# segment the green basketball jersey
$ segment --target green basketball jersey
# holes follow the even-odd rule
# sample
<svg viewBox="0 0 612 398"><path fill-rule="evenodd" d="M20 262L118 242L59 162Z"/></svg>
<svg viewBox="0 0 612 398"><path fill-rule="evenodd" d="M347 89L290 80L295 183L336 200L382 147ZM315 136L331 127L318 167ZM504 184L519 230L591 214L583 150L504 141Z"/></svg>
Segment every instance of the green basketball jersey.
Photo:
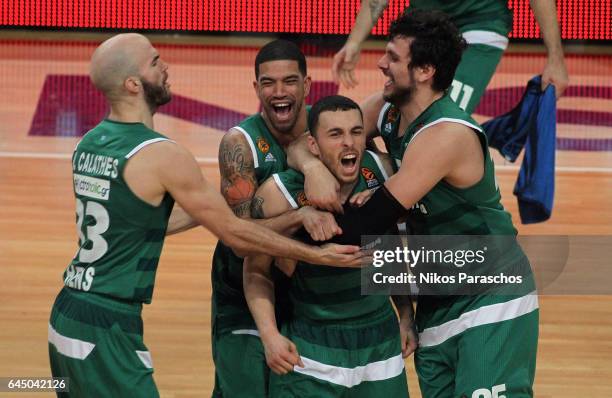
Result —
<svg viewBox="0 0 612 398"><path fill-rule="evenodd" d="M76 198L76 220L79 237L79 249L64 274L64 285L74 289L101 294L124 300L151 303L156 271L165 236L168 220L175 200L167 193L159 206L152 206L136 196L127 185L123 177L124 169L129 159L145 146L169 139L139 123L126 123L104 120L84 136L75 149L72 159L74 190Z"/></svg>
<svg viewBox="0 0 612 398"><path fill-rule="evenodd" d="M442 180L435 185L428 193L409 209L406 223L409 232L414 235L456 235L489 236L484 239L487 252L486 260L482 265L469 267L469 272L473 275L491 275L502 271L527 277L531 274L527 258L514 238L517 232L512 223L511 216L501 204L501 196L495 177L494 164L488 149L486 136L478 124L446 95L433 103L410 124L402 136L398 136L400 117L400 111L390 104L386 104L381 111L378 126L386 146L397 166L401 165L404 153L411 140L423 130L440 122L451 122L469 126L478 135L484 155L484 174L480 181L468 188L457 188ZM530 282L520 285L520 289L532 289ZM478 240L471 240L473 245Z"/></svg>
<svg viewBox="0 0 612 398"><path fill-rule="evenodd" d="M503 0L410 0L410 9L439 10L449 15L451 19L460 30L462 32L473 30L493 31L502 35L507 35L512 26L512 14L507 5L507 1Z"/></svg>
<svg viewBox="0 0 612 398"><path fill-rule="evenodd" d="M221 332L234 329L254 327L254 322L250 314L243 290L243 258L236 256L231 248L219 241L214 252L212 269L213 307L215 323L214 327ZM233 129L240 131L245 136L253 156L256 178L259 186L273 174L288 169L286 155L283 148L277 141L268 128L260 114L256 114L247 118Z"/></svg>
<svg viewBox="0 0 612 398"><path fill-rule="evenodd" d="M400 111L390 104L386 104L381 111L378 127L387 148L395 162L396 167L400 165L405 151L412 139L423 130L440 122L452 122L466 125L474 130L479 137L485 157L485 169L483 178L473 186L463 189L454 187L444 181L437 183L432 190L416 203L409 211L408 224L412 233L419 235L515 235L516 231L513 226L510 215L502 206L500 192L495 177L494 165L488 149L486 136L479 125L453 102L447 94L433 103L409 125L403 135L399 136Z"/></svg>
<svg viewBox="0 0 612 398"><path fill-rule="evenodd" d="M315 266L302 262L298 262L296 269L291 278L289 293L295 317L318 321L334 321L351 319L368 315L378 311L390 304L389 295L361 295L361 270L357 269L330 267L326 266ZM291 169L274 175L275 182L291 206L296 209L309 204L304 194L304 176L296 170ZM358 181L354 189L354 193L377 187L384 183L388 177L377 155L370 151L366 151L361 162Z"/></svg>

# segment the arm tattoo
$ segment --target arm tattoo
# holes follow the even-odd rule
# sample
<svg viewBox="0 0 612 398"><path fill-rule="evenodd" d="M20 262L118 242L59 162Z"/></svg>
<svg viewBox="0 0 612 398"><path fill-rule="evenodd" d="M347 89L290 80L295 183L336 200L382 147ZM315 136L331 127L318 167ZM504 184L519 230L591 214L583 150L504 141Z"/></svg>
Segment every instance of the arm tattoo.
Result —
<svg viewBox="0 0 612 398"><path fill-rule="evenodd" d="M261 219L265 218L264 212L263 209L263 204L264 200L262 197L256 196L252 199L251 206L251 217L254 219Z"/></svg>
<svg viewBox="0 0 612 398"><path fill-rule="evenodd" d="M249 217L250 213L251 200L255 192L257 185L253 163L249 149L239 142L232 142L230 137L225 137L226 139L222 140L219 150L219 163L221 178L221 192L228 204L239 218Z"/></svg>
<svg viewBox="0 0 612 398"><path fill-rule="evenodd" d="M371 16L372 25L376 25L377 22L382 13L386 7L387 5L387 1L381 0L369 0L369 5Z"/></svg>
<svg viewBox="0 0 612 398"><path fill-rule="evenodd" d="M235 215L240 218L247 218L250 216L251 210L250 211L251 204L249 201L245 201L243 202L231 207Z"/></svg>

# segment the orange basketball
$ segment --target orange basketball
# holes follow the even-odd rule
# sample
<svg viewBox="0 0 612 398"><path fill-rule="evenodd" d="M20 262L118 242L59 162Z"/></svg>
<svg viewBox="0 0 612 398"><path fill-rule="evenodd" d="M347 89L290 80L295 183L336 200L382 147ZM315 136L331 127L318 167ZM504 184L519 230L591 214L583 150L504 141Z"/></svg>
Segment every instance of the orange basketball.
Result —
<svg viewBox="0 0 612 398"><path fill-rule="evenodd" d="M238 178L233 181L233 183L227 190L227 199L229 203L234 203L242 201L246 199L250 199L254 193L254 186L251 182L244 178Z"/></svg>

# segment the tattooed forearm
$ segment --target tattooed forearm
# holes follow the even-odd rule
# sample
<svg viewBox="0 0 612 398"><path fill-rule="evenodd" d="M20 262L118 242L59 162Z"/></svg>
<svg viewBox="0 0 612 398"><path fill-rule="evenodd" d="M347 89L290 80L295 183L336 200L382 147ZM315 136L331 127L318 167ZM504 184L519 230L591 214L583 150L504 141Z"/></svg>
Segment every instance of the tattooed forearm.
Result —
<svg viewBox="0 0 612 398"><path fill-rule="evenodd" d="M264 200L262 197L256 196L252 199L251 206L251 217L254 219L261 219L265 218L264 212L263 209L263 204Z"/></svg>
<svg viewBox="0 0 612 398"><path fill-rule="evenodd" d="M249 149L245 145L234 139L228 136L222 140L219 150L219 163L221 178L221 192L229 205L238 217L250 217L250 203L257 187L252 156Z"/></svg>
<svg viewBox="0 0 612 398"><path fill-rule="evenodd" d="M369 5L372 24L374 26L377 22L382 13L387 6L388 4L388 0L369 0Z"/></svg>

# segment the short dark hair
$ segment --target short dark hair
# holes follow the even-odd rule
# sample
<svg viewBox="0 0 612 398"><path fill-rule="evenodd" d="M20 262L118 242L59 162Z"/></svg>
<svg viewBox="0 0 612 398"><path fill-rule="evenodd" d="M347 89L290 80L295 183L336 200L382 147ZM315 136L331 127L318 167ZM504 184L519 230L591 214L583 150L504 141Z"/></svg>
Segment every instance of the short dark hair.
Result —
<svg viewBox="0 0 612 398"><path fill-rule="evenodd" d="M410 45L411 61L409 67L423 67L429 65L435 68L432 87L435 91L444 91L451 85L457 67L461 59L462 54L467 45L466 41L447 15L442 12L434 10L406 10L401 16L391 23L389 33L389 39L391 40L398 36L415 38Z"/></svg>
<svg viewBox="0 0 612 398"><path fill-rule="evenodd" d="M304 55L297 45L287 40L278 39L268 43L260 49L255 58L255 75L257 80L259 76L259 65L266 62L278 60L291 60L297 62L299 70L303 76L307 75L306 59Z"/></svg>
<svg viewBox="0 0 612 398"><path fill-rule="evenodd" d="M347 97L339 95L332 95L321 98L313 105L308 115L308 125L310 134L314 137L316 136L316 129L318 125L320 114L327 111L346 111L354 109L358 110L363 121L363 114L361 109L357 103L351 99Z"/></svg>

